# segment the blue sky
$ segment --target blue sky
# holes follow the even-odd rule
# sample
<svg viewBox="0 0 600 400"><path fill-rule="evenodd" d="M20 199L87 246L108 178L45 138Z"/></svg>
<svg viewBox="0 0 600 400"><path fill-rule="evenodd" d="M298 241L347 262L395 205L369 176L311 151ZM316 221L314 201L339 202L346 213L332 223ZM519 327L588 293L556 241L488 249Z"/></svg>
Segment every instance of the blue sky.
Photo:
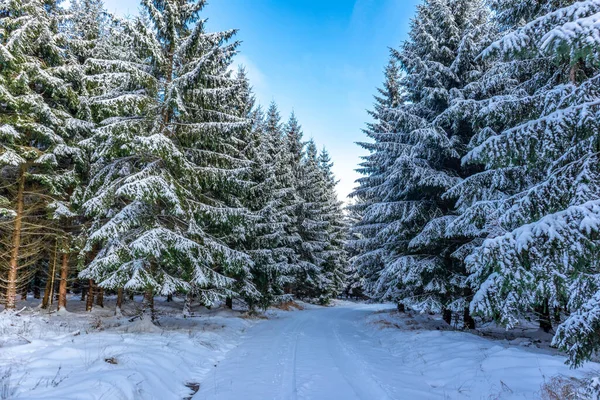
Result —
<svg viewBox="0 0 600 400"><path fill-rule="evenodd" d="M338 191L340 198L344 199L354 186L354 181L358 176L354 170L364 153L354 142L366 139L361 130L369 119L366 110L371 108L375 92L383 80L383 69L388 59L388 46L397 47L405 37L418 0L210 0L204 11L204 17L209 19L207 26L209 31L235 28L240 30L237 37L242 43L236 62L245 65L259 102L265 107L273 100L277 103L284 120L294 111L303 128L306 139L313 138L319 147L326 146L335 164L334 171L339 180ZM105 0L107 9L120 15L137 14L139 0Z"/></svg>

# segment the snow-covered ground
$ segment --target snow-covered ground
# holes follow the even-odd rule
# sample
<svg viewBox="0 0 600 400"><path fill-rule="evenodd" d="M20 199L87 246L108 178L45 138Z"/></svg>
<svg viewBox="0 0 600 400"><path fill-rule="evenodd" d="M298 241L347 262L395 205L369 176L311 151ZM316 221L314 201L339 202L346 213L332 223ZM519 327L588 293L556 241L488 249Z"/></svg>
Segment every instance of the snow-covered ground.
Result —
<svg viewBox="0 0 600 400"><path fill-rule="evenodd" d="M271 399L537 399L542 396L542 385L557 376L580 377L600 368L598 364L591 363L574 372L564 365L565 358L548 350L530 348L504 341L485 339L472 334L447 330L444 324L429 317L395 313L390 306L340 302L334 307L307 306L303 311L269 311L269 320L241 318L242 313L233 311L196 309L197 317L186 319L176 316L182 304L158 302L162 315L160 328L139 320L112 317L109 308L88 313L78 313L43 315L24 311L20 317L0 316L0 398L33 399L208 399L262 400ZM81 307L75 300L71 304Z"/></svg>
<svg viewBox="0 0 600 400"><path fill-rule="evenodd" d="M236 345L244 331L259 321L240 317L242 313L228 310L194 309L199 316L185 319L180 316L182 303L157 301L161 327L157 327L146 320L129 321L129 317L114 317L114 299L106 299L106 308L97 308L90 314L83 311L84 303L72 298L67 306L75 312L58 315L36 310L23 312L21 316L8 317L0 313L0 399L113 400L129 399L164 400L190 398L195 391L198 379L206 374L225 353ZM142 298L134 302L125 303L124 314L135 315Z"/></svg>

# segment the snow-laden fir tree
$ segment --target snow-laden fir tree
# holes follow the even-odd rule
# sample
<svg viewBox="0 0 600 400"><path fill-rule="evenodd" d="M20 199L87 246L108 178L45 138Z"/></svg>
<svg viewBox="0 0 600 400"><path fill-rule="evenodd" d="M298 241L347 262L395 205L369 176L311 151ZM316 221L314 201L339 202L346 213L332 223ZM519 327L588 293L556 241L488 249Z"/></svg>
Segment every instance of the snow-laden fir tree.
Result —
<svg viewBox="0 0 600 400"><path fill-rule="evenodd" d="M64 35L58 30L62 20L62 11L55 1L26 0L22 1L3 0L0 4L0 206L2 238L3 281L6 286L6 309L13 309L18 286L26 283L28 276L19 276L28 265L39 264L39 258L45 256L42 238L46 235L63 241L65 235L56 226L52 230L46 220L46 214L52 214L55 218L72 216L68 206L70 194L77 183L75 165L81 163L81 153L74 144L87 134L87 124L74 118L78 108L78 95L71 84L72 78L69 66Z"/></svg>
<svg viewBox="0 0 600 400"><path fill-rule="evenodd" d="M235 112L239 98L235 92L240 88L227 69L236 50L237 42L230 42L236 31L207 33L200 15L205 1L146 0L142 4L142 15L126 24L117 40L126 45L118 58L97 59L89 62L98 85L97 96L89 98L90 106L101 121L92 140L85 143L93 152L93 175L85 195L84 211L95 220L85 250L98 254L81 273L80 277L96 279L101 287L145 290L149 303L154 292L169 294L179 290L198 294L203 303L210 304L223 296L231 296L235 277L246 282L240 290L249 292L255 290L247 280L252 262L249 255L231 248L228 244L244 240L246 213L237 195L246 187L241 178L248 164L240 156L238 133L250 122Z"/></svg>
<svg viewBox="0 0 600 400"><path fill-rule="evenodd" d="M493 316L510 326L517 324L520 318L533 311L541 315L544 328L550 330L551 310L557 319L564 310L569 316L558 328L554 343L569 353L571 364L578 365L600 347L596 331L600 328L598 294L599 271L598 261L600 217L599 161L600 141L598 120L600 101L599 37L600 1L543 1L527 3L518 8L515 1L498 1L493 2L495 14L504 30L503 35L483 53L483 57L499 60L501 64L485 76L481 84L487 86L502 85L501 90L474 108L481 132L463 162L484 165L487 170L457 190L464 205L464 226L480 226L487 230L489 237L467 260L473 287L478 290L472 304L473 310L487 316Z"/></svg>
<svg viewBox="0 0 600 400"><path fill-rule="evenodd" d="M350 261L359 254L354 246L362 237L358 231L352 228L359 226L362 220L361 212L355 208L356 201L352 199L350 204L345 207L345 224L347 228L346 237L345 248L348 261L346 264L344 272L346 283L343 292L344 296L350 298L360 298L365 297L365 279L358 269L356 264Z"/></svg>
<svg viewBox="0 0 600 400"><path fill-rule="evenodd" d="M329 299L329 292L335 284L333 281L334 275L326 273L324 269L327 255L327 251L330 241L329 222L326 218L328 202L327 191L327 183L319 162L318 152L314 141L310 140L307 144L305 154L300 165L300 173L297 188L298 194L302 200L297 213L297 222L298 232L301 239L299 250L299 268L296 279L295 294L301 297L318 298L320 302L327 303Z"/></svg>
<svg viewBox="0 0 600 400"><path fill-rule="evenodd" d="M470 138L471 129L464 129L457 120L454 131L447 131L436 120L448 107L460 90L475 80L480 73L481 67L476 59L488 36L488 13L482 1L450 0L429 0L417 7L417 14L411 24L409 38L398 51L393 52L403 74L399 82L402 103L386 111L392 130L389 134L392 139L383 145L390 157L382 170L379 184L371 191L378 201L363 210L363 220L380 223L377 234L382 247L374 253L384 266L379 270L367 271L366 275L374 274L378 280L371 290L378 298L394 300L422 311L463 311L468 293L462 259L453 256L461 241L445 236L446 227L455 219L453 199L442 197L445 192L460 181L463 171L460 166L460 150ZM451 314L447 312L445 318L449 323Z"/></svg>
<svg viewBox="0 0 600 400"><path fill-rule="evenodd" d="M282 288L287 296L293 292L298 271L301 270L300 259L302 241L298 229L298 215L302 202L298 190L298 182L300 171L300 165L303 154L302 132L299 124L293 113L287 124L283 125L276 105L272 103L268 109L265 121L265 133L268 138L267 142L274 162L277 196L278 200L277 209L281 216L281 221L283 229L282 244L286 249L287 266L282 276L285 281Z"/></svg>
<svg viewBox="0 0 600 400"><path fill-rule="evenodd" d="M278 172L281 168L281 136L278 110L273 102L269 108L268 129L264 114L260 107L254 107L254 98L250 95L246 101L248 110L247 117L253 121L247 130L248 137L242 141L246 143L243 154L250 163L247 175L249 187L244 193L243 204L252 214L244 244L246 251L253 259L252 280L260 295L244 298L252 310L257 306L264 308L282 299L284 285L289 284L293 277L290 271L294 268L290 263L293 258L293 250L287 246L285 227L289 219L283 209L283 201L287 193L287 189L278 178ZM242 76L237 79L246 79Z"/></svg>
<svg viewBox="0 0 600 400"><path fill-rule="evenodd" d="M394 109L405 102L400 85L400 73L396 57L391 57L385 69L383 87L378 90L379 94L375 96L374 110L368 112L374 121L368 124L364 132L373 142L363 142L357 143L363 148L369 151L369 155L364 156L358 171L363 176L357 180L358 185L350 196L354 201L349 207L349 211L355 218L350 233L351 239L348 243L348 249L352 257L351 261L352 267L361 277L367 292L375 296L375 286L378 279L378 274L383 268L383 257L385 253L385 243L388 232L385 228L394 219L393 204L385 204L378 191L384 180L384 174L398 155L398 146L394 145L396 126L396 119L392 117L390 110Z"/></svg>
<svg viewBox="0 0 600 400"><path fill-rule="evenodd" d="M106 11L102 0L76 0L71 2L68 12L67 24L65 29L67 34L69 51L70 55L76 58L80 64L84 64L86 60L98 55L96 49L101 42L105 39L107 35L114 34L110 30L110 24L117 22Z"/></svg>
<svg viewBox="0 0 600 400"><path fill-rule="evenodd" d="M322 217L327 223L328 242L324 254L324 262L322 266L322 272L330 283L327 289L327 296L334 298L341 294L346 285L346 271L348 263L347 254L345 248L348 228L342 206L342 202L338 200L336 188L337 182L332 170L333 164L329 155L326 149L322 149L319 155L319 166L323 175L325 187L323 196Z"/></svg>

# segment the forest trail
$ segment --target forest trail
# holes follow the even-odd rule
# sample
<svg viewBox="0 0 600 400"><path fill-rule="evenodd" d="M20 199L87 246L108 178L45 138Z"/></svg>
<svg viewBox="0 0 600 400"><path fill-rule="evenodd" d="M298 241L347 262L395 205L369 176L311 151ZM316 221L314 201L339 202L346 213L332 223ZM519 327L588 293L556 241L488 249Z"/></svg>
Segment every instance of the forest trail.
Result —
<svg viewBox="0 0 600 400"><path fill-rule="evenodd" d="M234 348L204 376L193 400L373 400L408 399L415 400L478 399L539 399L544 386L558 375L582 377L599 365L595 364L577 371L569 371L563 355L506 341L490 340L470 333L454 331L439 319L412 313L395 314L391 305L372 305L341 302L334 307L312 307L298 312L277 312L273 319L255 325L247 330L238 347Z"/></svg>
<svg viewBox="0 0 600 400"><path fill-rule="evenodd" d="M200 389L193 400L216 399L326 399L395 399L401 388L394 386L396 370L389 368L391 362L397 365L401 362L383 348L374 345L360 328L364 325L364 318L375 310L387 307L346 303L338 307L322 308L313 308L285 314L278 319L257 325L249 330L241 345L229 353L225 359L216 365L200 384Z"/></svg>

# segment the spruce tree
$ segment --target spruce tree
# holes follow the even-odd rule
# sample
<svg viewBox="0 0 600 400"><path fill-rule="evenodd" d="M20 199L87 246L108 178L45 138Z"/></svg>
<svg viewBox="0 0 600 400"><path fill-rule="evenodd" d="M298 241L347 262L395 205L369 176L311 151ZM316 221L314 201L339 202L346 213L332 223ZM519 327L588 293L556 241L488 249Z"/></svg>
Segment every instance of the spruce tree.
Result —
<svg viewBox="0 0 600 400"><path fill-rule="evenodd" d="M95 220L86 248L87 252L99 251L92 262L80 273L80 277L96 279L101 287L145 290L148 306L155 291L167 295L179 290L199 295L203 303L210 304L223 296L231 296L235 278L245 280L252 264L249 256L230 247L230 243L243 239L246 214L237 195L244 186L242 176L246 163L240 158L237 134L250 122L236 114L238 84L227 70L238 43L229 43L236 31L206 33L200 14L205 2L178 2L170 0L143 1L143 15L126 24L119 40L127 45L118 57L95 61L98 86L111 88L93 99L91 107L101 121L93 139L86 144L93 149L93 177L85 195L84 211Z"/></svg>
<svg viewBox="0 0 600 400"><path fill-rule="evenodd" d="M481 1L429 0L418 7L416 16L412 21L409 37L400 50L392 52L404 74L399 82L401 103L386 110L386 117L392 130L388 135L392 138L383 144L376 143L377 149L384 148L383 162L378 180L371 192L376 201L363 212L363 220L375 222L380 245L370 252L380 265L365 273L376 278L376 283L370 288L377 298L393 300L421 311L445 311L445 319L450 322L450 311L463 311L467 302L466 272L461 259L454 254L461 242L446 236L446 229L455 218L454 200L443 196L448 189L460 182L462 175L470 173L460 168L460 152L472 133L455 120L448 130L437 120L448 108L455 97L480 74L481 68L476 59L488 36L486 28L489 14Z"/></svg>
<svg viewBox="0 0 600 400"><path fill-rule="evenodd" d="M357 180L358 186L349 196L355 201L349 207L349 211L356 217L351 229L352 240L348 243L349 251L353 256L351 260L352 267L364 280L365 289L371 296L378 297L376 286L379 272L384 268L385 243L390 233L386 228L394 219L395 202L386 202L379 194L378 189L383 183L385 173L398 154L398 147L393 143L396 139L396 120L392 115L391 111L405 102L400 83L400 71L396 58L391 56L384 72L384 83L382 88L378 89L379 94L375 96L374 110L368 111L374 122L368 123L364 133L373 141L357 143L363 148L369 151L369 155L363 157L363 161L357 171L364 176Z"/></svg>
<svg viewBox="0 0 600 400"><path fill-rule="evenodd" d="M327 303L328 299L327 289L333 285L332 276L325 273L323 269L325 263L326 251L329 241L329 223L325 218L326 194L326 184L324 175L320 168L317 147L311 139L307 144L305 155L300 165L300 174L297 189L302 202L297 209L297 228L301 241L298 249L299 255L299 270L297 274L297 279L295 293L301 297L318 298L320 302Z"/></svg>
<svg viewBox="0 0 600 400"><path fill-rule="evenodd" d="M327 150L323 148L319 155L319 166L323 175L325 188L323 196L322 217L328 224L327 228L328 240L324 255L324 262L322 266L323 273L330 283L326 295L332 298L334 298L341 294L346 285L346 271L348 263L347 254L345 249L348 226L346 220L342 207L343 203L338 200L336 188L337 181L332 171L333 164Z"/></svg>
<svg viewBox="0 0 600 400"><path fill-rule="evenodd" d="M286 259L285 268L282 272L283 293L289 297L295 289L298 273L301 269L300 264L300 250L302 242L298 229L298 216L301 200L298 190L299 169L302 156L302 131L296 119L292 116L289 123L283 126L276 105L272 103L267 113L265 124L265 133L268 139L268 144L274 163L276 179L276 193L273 194L278 198L277 209L281 217L281 222L283 229L282 244L285 248Z"/></svg>
<svg viewBox="0 0 600 400"><path fill-rule="evenodd" d="M598 2L542 1L515 8L515 1L497 1L493 3L495 15L504 31L501 38L483 52L484 57L498 61L498 67L491 70L482 81L482 86L495 87L495 91L473 109L481 130L472 149L464 158L463 162L483 165L486 170L458 190L465 205L464 226L481 226L489 236L467 259L472 287L478 290L472 304L473 310L487 316L494 316L511 327L530 312L537 313L542 329L551 330L551 313L559 316L563 310L571 314L558 328L554 343L568 352L571 364L578 365L598 349L597 330L599 325L597 317L598 237L600 192L597 157L600 140L598 133L598 55L597 30L590 22L596 19L600 9ZM480 187L476 193L469 192L469 187Z"/></svg>
<svg viewBox="0 0 600 400"><path fill-rule="evenodd" d="M59 29L63 17L62 12L55 1L3 1L0 5L0 137L3 145L0 151L1 186L0 193L0 212L3 216L0 225L2 231L3 265L6 261L6 309L14 309L18 287L26 284L33 274L25 272L28 266L40 264L46 242L65 241L67 234L58 226L53 226L46 217L49 213L56 218L71 217L68 202L78 179L75 166L81 163L81 153L75 144L87 133L88 125L74 117L80 104L77 92L71 83L72 78L64 37Z"/></svg>

